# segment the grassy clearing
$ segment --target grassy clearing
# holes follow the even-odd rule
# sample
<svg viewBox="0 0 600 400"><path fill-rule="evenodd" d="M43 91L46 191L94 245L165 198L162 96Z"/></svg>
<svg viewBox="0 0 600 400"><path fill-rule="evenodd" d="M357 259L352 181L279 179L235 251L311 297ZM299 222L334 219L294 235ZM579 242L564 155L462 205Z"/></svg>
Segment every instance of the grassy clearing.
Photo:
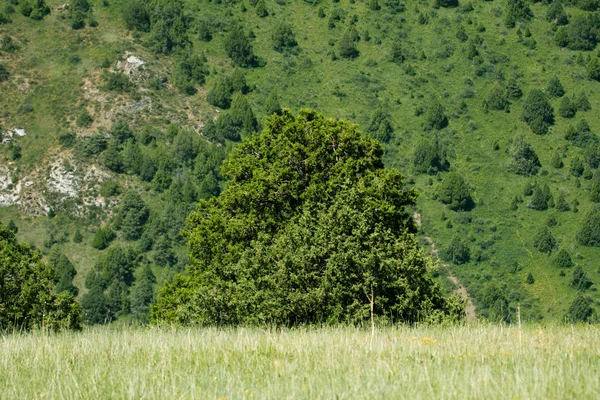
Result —
<svg viewBox="0 0 600 400"><path fill-rule="evenodd" d="M460 327L379 328L372 340L370 330L347 328L297 329L291 330L230 329L90 329L82 333L10 335L0 338L0 398L162 398L312 398L446 398L469 399L518 398L599 398L600 382L597 378L600 364L600 330L591 326L539 328L531 325L524 328L476 325Z"/></svg>

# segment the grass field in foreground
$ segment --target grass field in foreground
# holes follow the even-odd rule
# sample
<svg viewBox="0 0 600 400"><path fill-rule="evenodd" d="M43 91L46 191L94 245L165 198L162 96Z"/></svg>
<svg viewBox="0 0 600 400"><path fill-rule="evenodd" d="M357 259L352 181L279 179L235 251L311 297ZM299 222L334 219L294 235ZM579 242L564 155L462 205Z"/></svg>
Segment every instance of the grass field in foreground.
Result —
<svg viewBox="0 0 600 400"><path fill-rule="evenodd" d="M220 329L89 329L82 333L11 335L0 337L0 399L50 398L157 399L197 398L201 399L342 398L533 399L600 398L600 331L593 326L540 328L534 327L471 326L466 327L379 328L372 339L370 330L346 328L296 329L292 330Z"/></svg>

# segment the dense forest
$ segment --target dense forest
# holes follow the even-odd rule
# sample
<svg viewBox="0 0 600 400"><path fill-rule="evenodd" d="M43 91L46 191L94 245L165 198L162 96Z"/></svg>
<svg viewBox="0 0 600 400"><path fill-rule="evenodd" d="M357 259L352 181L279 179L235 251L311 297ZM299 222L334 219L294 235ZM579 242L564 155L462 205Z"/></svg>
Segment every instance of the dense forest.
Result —
<svg viewBox="0 0 600 400"><path fill-rule="evenodd" d="M0 267L3 271L22 258L44 276L44 290L56 305L54 310L33 310L31 315L57 314L56 326L79 325L80 321L66 317L81 307L84 324L166 321L220 323L362 321L374 312L383 319L417 321L425 314L453 316L459 306L449 293L464 286L478 318L511 323L516 320L593 321L600 302L596 287L600 269L600 141L598 136L600 96L600 2L596 0L426 0L410 2L395 0L71 0L0 0L0 224ZM344 170L329 166L326 139L318 146L292 131L307 120L335 137L352 131L356 142L375 151L356 150ZM388 265L401 248L415 282L408 283L379 265ZM414 309L386 300L386 289L421 293ZM297 171L295 153L316 161L314 169ZM254 150L278 167L268 167L246 157ZM307 183L313 175L330 178L312 187ZM172 307L187 301L202 308ZM311 265L322 265L321 275L312 272ZM297 305L295 309L278 307L281 303ZM382 208L388 215L373 218ZM422 255L431 252L433 263Z"/></svg>

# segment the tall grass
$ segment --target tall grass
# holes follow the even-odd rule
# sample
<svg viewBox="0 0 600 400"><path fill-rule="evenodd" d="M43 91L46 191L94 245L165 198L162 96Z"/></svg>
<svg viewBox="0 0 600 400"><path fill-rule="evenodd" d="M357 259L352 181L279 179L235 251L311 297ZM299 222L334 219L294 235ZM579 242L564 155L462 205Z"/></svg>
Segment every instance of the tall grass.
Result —
<svg viewBox="0 0 600 400"><path fill-rule="evenodd" d="M278 398L405 398L476 399L599 398L600 332L594 326L538 328L530 327L472 326L468 327L379 328L372 339L370 329L332 328L280 330L243 329L125 329L93 328L82 333L7 335L0 338L0 399L55 398L165 399L192 398L207 399Z"/></svg>

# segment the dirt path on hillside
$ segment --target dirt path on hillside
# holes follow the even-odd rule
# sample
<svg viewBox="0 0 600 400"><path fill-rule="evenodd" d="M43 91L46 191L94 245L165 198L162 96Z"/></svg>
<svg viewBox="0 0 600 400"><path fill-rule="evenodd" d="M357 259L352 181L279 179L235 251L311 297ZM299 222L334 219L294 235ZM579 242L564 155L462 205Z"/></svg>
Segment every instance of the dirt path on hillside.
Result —
<svg viewBox="0 0 600 400"><path fill-rule="evenodd" d="M456 287L455 292L460 294L460 295L466 302L466 306L465 310L467 322L473 322L477 320L476 313L476 308L471 299L466 289L459 279L455 276L451 270L447 268L449 274L448 278L454 285ZM439 257L439 251L436 246L432 238L426 235L425 238L430 245L431 246L432 254L440 260L440 265L446 267L447 267L447 264L443 263ZM415 222L420 228L421 224L421 216L419 213L415 213L413 216Z"/></svg>

